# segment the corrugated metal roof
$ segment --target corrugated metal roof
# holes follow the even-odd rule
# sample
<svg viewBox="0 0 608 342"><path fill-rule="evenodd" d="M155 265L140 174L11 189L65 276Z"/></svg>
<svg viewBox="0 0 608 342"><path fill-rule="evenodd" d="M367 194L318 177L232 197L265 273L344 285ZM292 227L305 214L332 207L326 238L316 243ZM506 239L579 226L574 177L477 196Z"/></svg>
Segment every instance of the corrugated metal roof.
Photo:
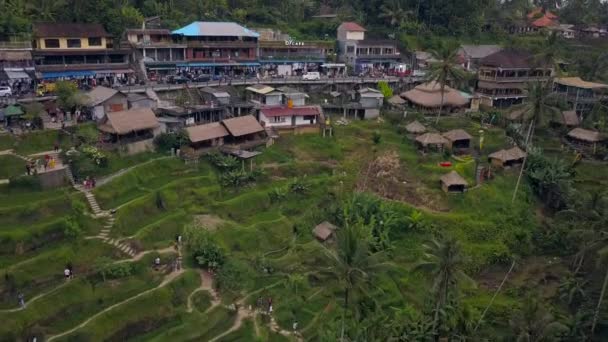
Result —
<svg viewBox="0 0 608 342"><path fill-rule="evenodd" d="M227 36L250 37L259 37L258 33L233 22L203 22L197 21L172 32L172 34L188 36Z"/></svg>

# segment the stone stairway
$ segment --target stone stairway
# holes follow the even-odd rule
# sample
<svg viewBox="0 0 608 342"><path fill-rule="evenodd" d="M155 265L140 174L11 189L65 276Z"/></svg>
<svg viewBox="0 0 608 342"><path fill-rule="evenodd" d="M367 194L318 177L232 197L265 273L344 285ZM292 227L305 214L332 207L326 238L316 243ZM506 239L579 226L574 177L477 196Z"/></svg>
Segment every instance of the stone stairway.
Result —
<svg viewBox="0 0 608 342"><path fill-rule="evenodd" d="M69 166L66 170L67 176L74 188L85 194L85 197L93 213L96 218L105 218L105 223L103 229L102 228L97 236L88 237L92 239L99 239L105 243L112 245L131 257L135 257L137 253L131 246L124 242L110 237L111 229L115 222L115 218L113 212L102 211L93 193L76 182Z"/></svg>

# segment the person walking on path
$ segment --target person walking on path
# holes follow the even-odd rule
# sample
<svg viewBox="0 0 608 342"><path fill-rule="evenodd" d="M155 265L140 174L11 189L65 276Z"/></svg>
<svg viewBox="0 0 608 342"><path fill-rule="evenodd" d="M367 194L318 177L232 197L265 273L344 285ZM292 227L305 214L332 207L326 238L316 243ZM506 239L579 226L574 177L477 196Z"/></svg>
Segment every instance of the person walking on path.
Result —
<svg viewBox="0 0 608 342"><path fill-rule="evenodd" d="M23 293L19 293L17 297L18 299L19 305L22 307L20 308L25 308L26 306Z"/></svg>
<svg viewBox="0 0 608 342"><path fill-rule="evenodd" d="M25 168L26 166L26 171L27 175L31 175L31 165L29 161L27 164L26 162Z"/></svg>

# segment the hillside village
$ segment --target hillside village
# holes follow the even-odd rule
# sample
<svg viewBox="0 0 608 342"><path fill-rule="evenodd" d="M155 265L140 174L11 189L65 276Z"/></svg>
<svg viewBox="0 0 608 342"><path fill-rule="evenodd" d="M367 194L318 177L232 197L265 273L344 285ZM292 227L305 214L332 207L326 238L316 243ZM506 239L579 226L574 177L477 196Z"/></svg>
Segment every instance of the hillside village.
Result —
<svg viewBox="0 0 608 342"><path fill-rule="evenodd" d="M582 71L566 50L604 49L608 33L602 24L567 24L556 12L541 6L500 27L513 38L533 43L534 47L511 43L473 44L447 39L432 49L409 48L393 37L380 37L377 28L354 20L340 21L331 38L299 40L273 27L255 27L232 21L196 21L170 30L159 17L144 18L140 27L129 27L118 36L109 33L101 22L32 22L31 40L0 40L0 320L0 340L15 341L187 341L460 341L471 339L494 341L602 341L608 332L605 296L608 274L604 255L608 197L606 178L608 167L608 84ZM337 14L318 14L314 20L338 20Z"/></svg>

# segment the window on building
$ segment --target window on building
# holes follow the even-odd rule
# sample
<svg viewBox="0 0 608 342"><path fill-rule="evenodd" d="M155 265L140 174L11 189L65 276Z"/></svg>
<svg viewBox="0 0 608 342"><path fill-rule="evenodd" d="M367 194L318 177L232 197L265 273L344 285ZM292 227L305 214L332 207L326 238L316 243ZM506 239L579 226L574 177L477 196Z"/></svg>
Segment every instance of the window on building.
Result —
<svg viewBox="0 0 608 342"><path fill-rule="evenodd" d="M350 54L354 53L355 49L354 46L347 46L347 50L346 52Z"/></svg>
<svg viewBox="0 0 608 342"><path fill-rule="evenodd" d="M44 41L46 49L47 48L59 48L60 46L59 39L45 39Z"/></svg>
<svg viewBox="0 0 608 342"><path fill-rule="evenodd" d="M281 123L286 122L285 117L279 116L274 116L276 117L272 117L272 123Z"/></svg>
<svg viewBox="0 0 608 342"><path fill-rule="evenodd" d="M79 39L67 39L67 47L70 48L80 48L81 46L81 40Z"/></svg>
<svg viewBox="0 0 608 342"><path fill-rule="evenodd" d="M102 39L99 37L91 37L93 38L88 38L88 45L91 46L101 46L102 44Z"/></svg>

